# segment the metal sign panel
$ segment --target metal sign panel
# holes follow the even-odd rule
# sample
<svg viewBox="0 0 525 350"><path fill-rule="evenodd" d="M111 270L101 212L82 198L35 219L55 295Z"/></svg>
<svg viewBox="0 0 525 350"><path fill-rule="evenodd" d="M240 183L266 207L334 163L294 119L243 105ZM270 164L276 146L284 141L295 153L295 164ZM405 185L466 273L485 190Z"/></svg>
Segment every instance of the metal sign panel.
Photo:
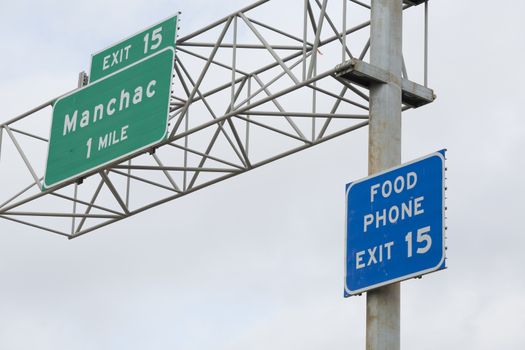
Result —
<svg viewBox="0 0 525 350"><path fill-rule="evenodd" d="M109 47L92 55L90 73L90 82L94 82L108 75L167 47L175 47L177 32L178 15L175 15Z"/></svg>
<svg viewBox="0 0 525 350"><path fill-rule="evenodd" d="M444 218L444 151L440 151L417 160L355 182L346 185L346 257L345 296L355 295L381 286L435 271L445 266Z"/></svg>
<svg viewBox="0 0 525 350"><path fill-rule="evenodd" d="M168 47L121 70L58 99L53 106L52 123L44 183L44 189L95 171L103 166L145 149L161 141L166 137L174 53L174 48Z"/></svg>

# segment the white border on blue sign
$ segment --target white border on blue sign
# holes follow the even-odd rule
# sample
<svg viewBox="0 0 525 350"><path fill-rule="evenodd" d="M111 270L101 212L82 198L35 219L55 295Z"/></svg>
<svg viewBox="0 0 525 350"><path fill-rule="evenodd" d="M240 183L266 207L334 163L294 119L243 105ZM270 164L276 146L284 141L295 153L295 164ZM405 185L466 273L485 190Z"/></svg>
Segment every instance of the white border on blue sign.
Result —
<svg viewBox="0 0 525 350"><path fill-rule="evenodd" d="M406 280L426 274L439 270L443 264L446 257L445 236L445 160L444 155L440 152L444 152L447 150L442 150L416 159L374 174L351 183L350 183L346 189L345 202L345 248L344 267L345 273L344 282L345 292L350 296L357 295L367 291L398 282ZM398 278L382 282L353 291L348 288L346 281L347 274L348 234L347 230L348 224L348 195L352 186L370 179L421 161L436 156L441 159L442 167L442 241L442 256L440 262L434 267L422 271L399 277Z"/></svg>

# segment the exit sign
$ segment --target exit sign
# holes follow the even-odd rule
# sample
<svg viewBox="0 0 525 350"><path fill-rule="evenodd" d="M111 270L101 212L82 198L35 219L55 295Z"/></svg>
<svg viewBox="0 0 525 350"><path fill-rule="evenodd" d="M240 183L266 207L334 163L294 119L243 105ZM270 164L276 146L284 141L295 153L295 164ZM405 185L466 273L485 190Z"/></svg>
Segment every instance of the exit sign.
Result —
<svg viewBox="0 0 525 350"><path fill-rule="evenodd" d="M114 72L132 64L154 53L162 50L167 47L171 47L175 49L178 21L178 15L175 15L142 31L107 48L92 55L90 72L89 76L90 84Z"/></svg>
<svg viewBox="0 0 525 350"><path fill-rule="evenodd" d="M419 159L354 182L347 185L346 192L347 199L346 222L346 259L345 296L355 295L388 284L393 283L439 270L445 268L445 218L444 195L445 151L442 150Z"/></svg>
<svg viewBox="0 0 525 350"><path fill-rule="evenodd" d="M172 46L159 51L97 81L58 99L53 106L51 131L43 190L96 172L105 166L139 153L166 139L174 53Z"/></svg>

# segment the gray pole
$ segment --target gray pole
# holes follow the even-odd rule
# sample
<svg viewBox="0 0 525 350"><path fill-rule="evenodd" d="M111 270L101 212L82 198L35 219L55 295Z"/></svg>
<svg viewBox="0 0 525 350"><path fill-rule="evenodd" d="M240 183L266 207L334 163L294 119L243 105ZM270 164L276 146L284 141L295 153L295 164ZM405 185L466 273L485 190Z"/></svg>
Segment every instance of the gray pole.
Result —
<svg viewBox="0 0 525 350"><path fill-rule="evenodd" d="M390 73L390 82L383 84L375 84L371 87L370 94L369 154L369 175L397 165L401 163L401 91L400 84L402 65L402 0L371 0L371 22L370 63ZM400 350L400 285L397 283L376 289L367 293L366 350Z"/></svg>

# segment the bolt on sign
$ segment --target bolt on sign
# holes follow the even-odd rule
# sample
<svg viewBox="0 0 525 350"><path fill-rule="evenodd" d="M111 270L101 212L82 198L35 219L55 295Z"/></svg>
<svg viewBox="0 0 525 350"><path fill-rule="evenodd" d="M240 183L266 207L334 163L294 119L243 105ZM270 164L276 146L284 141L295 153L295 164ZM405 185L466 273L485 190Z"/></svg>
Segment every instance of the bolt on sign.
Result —
<svg viewBox="0 0 525 350"><path fill-rule="evenodd" d="M174 50L171 46L166 48L106 76L82 88L60 98L55 102L53 107L51 131L43 190L79 177L93 173L102 167L139 153L165 139L167 135L169 105L174 55Z"/></svg>
<svg viewBox="0 0 525 350"><path fill-rule="evenodd" d="M385 285L421 275L445 268L444 181L444 151L440 151L417 160L346 185L346 256L345 297L358 294Z"/></svg>
<svg viewBox="0 0 525 350"><path fill-rule="evenodd" d="M108 75L167 47L171 47L175 48L179 15L175 15L109 47L92 55L90 72L89 76L91 84L92 83Z"/></svg>

